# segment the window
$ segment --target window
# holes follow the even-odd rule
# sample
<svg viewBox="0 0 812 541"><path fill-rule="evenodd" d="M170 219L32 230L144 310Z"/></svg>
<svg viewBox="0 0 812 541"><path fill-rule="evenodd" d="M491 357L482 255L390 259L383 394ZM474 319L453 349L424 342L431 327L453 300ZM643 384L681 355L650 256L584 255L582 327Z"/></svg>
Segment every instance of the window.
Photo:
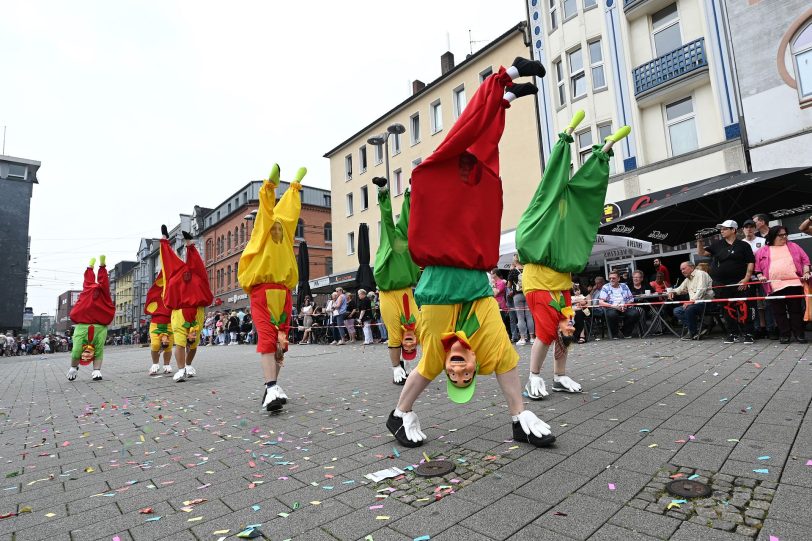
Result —
<svg viewBox="0 0 812 541"><path fill-rule="evenodd" d="M692 98L688 97L665 106L665 110L667 131L672 156L676 156L694 150L698 148L698 142L695 121L695 115L692 104Z"/></svg>
<svg viewBox="0 0 812 541"><path fill-rule="evenodd" d="M231 210L231 203L229 202L227 206L227 214L230 214Z"/></svg>
<svg viewBox="0 0 812 541"><path fill-rule="evenodd" d="M243 204L246 204L248 200L247 192L243 192L242 196L242 200Z"/></svg>
<svg viewBox="0 0 812 541"><path fill-rule="evenodd" d="M606 88L606 80L605 78L601 44L599 39L588 44L591 70L592 84L593 91Z"/></svg>
<svg viewBox="0 0 812 541"><path fill-rule="evenodd" d="M420 117L419 113L416 113L410 117L410 129L411 144L414 145L420 143L421 138L420 127Z"/></svg>
<svg viewBox="0 0 812 541"><path fill-rule="evenodd" d="M554 62L554 68L556 75L557 86L558 94L558 103L559 107L566 105L567 101L567 95L566 91L563 66L560 59Z"/></svg>
<svg viewBox="0 0 812 541"><path fill-rule="evenodd" d="M791 49L797 84L798 91L801 102L812 98L812 24L808 24L799 34L796 39L792 42Z"/></svg>
<svg viewBox="0 0 812 541"><path fill-rule="evenodd" d="M298 239L304 239L305 222L300 218L297 223L297 226L295 232L295 238Z"/></svg>
<svg viewBox="0 0 812 541"><path fill-rule="evenodd" d="M323 194L323 198L324 206L329 208L330 206L331 208L331 195L329 194Z"/></svg>
<svg viewBox="0 0 812 541"><path fill-rule="evenodd" d="M584 0L583 5L584 5L584 9L586 12L586 10L597 6L597 0Z"/></svg>
<svg viewBox="0 0 812 541"><path fill-rule="evenodd" d="M580 133L576 135L577 142L578 144L579 166L584 164L591 154L593 141L591 129Z"/></svg>
<svg viewBox="0 0 812 541"><path fill-rule="evenodd" d="M332 226L330 222L326 222L323 227L324 241L327 242L332 242Z"/></svg>
<svg viewBox="0 0 812 541"><path fill-rule="evenodd" d="M430 105L431 119L431 126L432 134L436 134L443 129L442 114L442 107L441 102L442 101L438 100Z"/></svg>
<svg viewBox="0 0 812 541"><path fill-rule="evenodd" d="M576 0L563 0L563 10L564 22L577 14L577 5Z"/></svg>
<svg viewBox="0 0 812 541"><path fill-rule="evenodd" d="M401 135L403 134L393 133L391 139L392 140L391 155L394 156L400 154L401 150Z"/></svg>
<svg viewBox="0 0 812 541"><path fill-rule="evenodd" d="M383 161L383 146L381 145L375 145L374 147L375 151L374 154L375 164L381 164Z"/></svg>
<svg viewBox="0 0 812 541"><path fill-rule="evenodd" d="M606 138L613 133L611 122L607 124L599 125L598 128L598 144L603 144ZM615 161L613 157L610 157L609 162L609 174L611 175L615 174Z"/></svg>
<svg viewBox="0 0 812 541"><path fill-rule="evenodd" d="M651 15L652 35L656 57L665 56L665 54L681 47L682 43L677 5L674 3Z"/></svg>
<svg viewBox="0 0 812 541"><path fill-rule="evenodd" d="M229 287L231 286L231 267L230 264L227 268L226 273L226 286Z"/></svg>
<svg viewBox="0 0 812 541"><path fill-rule="evenodd" d="M403 193L402 178L402 169L398 169L394 171L394 179L395 195L399 195Z"/></svg>
<svg viewBox="0 0 812 541"><path fill-rule="evenodd" d="M465 107L467 102L466 99L466 95L464 85L460 85L460 86L453 90L453 99L454 119L458 118L461 114Z"/></svg>
<svg viewBox="0 0 812 541"><path fill-rule="evenodd" d="M347 235L347 255L351 255L355 253L355 233L353 232L348 232Z"/></svg>
<svg viewBox="0 0 812 541"><path fill-rule="evenodd" d="M347 216L352 216L353 214L353 195L352 193L348 193L347 195L346 193L346 210Z"/></svg>
<svg viewBox="0 0 812 541"><path fill-rule="evenodd" d="M349 155L345 156L345 180L348 181L352 179L352 155Z"/></svg>
<svg viewBox="0 0 812 541"><path fill-rule="evenodd" d="M416 159L412 161L412 169L413 169L419 165L421 162L422 164L422 158L416 158Z"/></svg>
<svg viewBox="0 0 812 541"><path fill-rule="evenodd" d="M245 244L246 241L245 236L245 225L243 222L240 227L240 245Z"/></svg>
<svg viewBox="0 0 812 541"><path fill-rule="evenodd" d="M558 24L557 7L558 0L549 0L549 8L550 26L552 32L558 28Z"/></svg>
<svg viewBox="0 0 812 541"><path fill-rule="evenodd" d="M233 269L234 281L235 286L239 286L238 277L238 266L239 262L235 262Z"/></svg>
<svg viewBox="0 0 812 541"><path fill-rule="evenodd" d="M362 145L359 150L359 173L364 173L367 169L367 154L366 145Z"/></svg>
<svg viewBox="0 0 812 541"><path fill-rule="evenodd" d="M489 67L485 69L479 74L479 80L481 84L487 77L488 77L493 74L493 70L492 67Z"/></svg>
<svg viewBox="0 0 812 541"><path fill-rule="evenodd" d="M585 96L587 91L587 84L585 76L583 63L582 50L579 48L568 53L570 77L570 85L573 99L576 99Z"/></svg>
<svg viewBox="0 0 812 541"><path fill-rule="evenodd" d="M331 256L327 256L326 258L325 256L325 275L329 275L332 274L333 270L333 259Z"/></svg>
<svg viewBox="0 0 812 541"><path fill-rule="evenodd" d="M212 257L213 243L211 239L206 240L206 260L210 260Z"/></svg>
<svg viewBox="0 0 812 541"><path fill-rule="evenodd" d="M27 167L23 165L9 163L8 166L8 178L20 179L25 180L27 172Z"/></svg>
<svg viewBox="0 0 812 541"><path fill-rule="evenodd" d="M235 227L234 232L234 238L233 236L234 241L234 245L235 249L239 246L238 241L238 237L239 229L236 225Z"/></svg>
<svg viewBox="0 0 812 541"><path fill-rule="evenodd" d="M230 230L227 235L227 239L226 248L229 252L231 250L232 240L232 236Z"/></svg>
<svg viewBox="0 0 812 541"><path fill-rule="evenodd" d="M369 208L368 186L363 186L360 188L361 204L361 210L365 210Z"/></svg>

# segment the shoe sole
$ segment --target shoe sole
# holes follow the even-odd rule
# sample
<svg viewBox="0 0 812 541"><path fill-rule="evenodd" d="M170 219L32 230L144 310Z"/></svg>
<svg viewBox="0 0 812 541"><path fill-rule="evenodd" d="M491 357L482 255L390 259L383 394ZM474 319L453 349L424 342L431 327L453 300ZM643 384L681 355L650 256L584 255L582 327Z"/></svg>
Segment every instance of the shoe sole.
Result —
<svg viewBox="0 0 812 541"><path fill-rule="evenodd" d="M534 446L538 448L547 447L551 446L556 440L555 436L551 434L546 435L538 438L534 435L527 435L523 433L520 438L514 433L513 437L514 441L522 443L527 443Z"/></svg>
<svg viewBox="0 0 812 541"><path fill-rule="evenodd" d="M92 378L92 381L101 381L104 379L100 377L97 378Z"/></svg>
<svg viewBox="0 0 812 541"><path fill-rule="evenodd" d="M529 399L535 401L541 401L545 399L547 397L543 396L536 396L530 395L528 392L527 397Z"/></svg>
<svg viewBox="0 0 812 541"><path fill-rule="evenodd" d="M554 392L563 392L573 394L578 394L583 393L583 390L579 391L575 391L564 388L559 388L553 387L552 390Z"/></svg>
<svg viewBox="0 0 812 541"><path fill-rule="evenodd" d="M398 386L402 386L405 385L406 379L404 379L400 382L395 382L393 379L393 384Z"/></svg>
<svg viewBox="0 0 812 541"><path fill-rule="evenodd" d="M266 410L270 412L277 411L281 410L284 403L286 403L282 401L283 400L278 398L272 401L266 406Z"/></svg>

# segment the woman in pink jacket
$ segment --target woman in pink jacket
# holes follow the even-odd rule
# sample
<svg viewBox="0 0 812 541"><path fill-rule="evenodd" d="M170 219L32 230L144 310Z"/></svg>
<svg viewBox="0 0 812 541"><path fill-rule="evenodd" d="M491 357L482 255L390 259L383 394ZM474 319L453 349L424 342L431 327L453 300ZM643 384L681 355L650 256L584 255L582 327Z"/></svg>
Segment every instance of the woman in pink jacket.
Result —
<svg viewBox="0 0 812 541"><path fill-rule="evenodd" d="M765 239L766 243L755 255L755 265L756 277L763 282L766 294L779 296L802 295L804 291L802 280L809 280L812 270L809 257L799 245L787 240L787 228L781 225L771 227ZM807 342L804 331L804 317L805 299L800 298L774 299L769 300L780 334L780 343L786 344L791 341L791 334L794 334L798 342L803 344Z"/></svg>

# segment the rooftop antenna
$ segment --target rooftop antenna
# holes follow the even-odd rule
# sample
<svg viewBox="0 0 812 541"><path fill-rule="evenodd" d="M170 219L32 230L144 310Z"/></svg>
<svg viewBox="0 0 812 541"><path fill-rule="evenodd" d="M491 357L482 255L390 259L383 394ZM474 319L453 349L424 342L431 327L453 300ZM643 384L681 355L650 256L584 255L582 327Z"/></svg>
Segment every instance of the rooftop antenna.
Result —
<svg viewBox="0 0 812 541"><path fill-rule="evenodd" d="M469 29L469 44L470 52L469 56L474 54L473 53L473 45L477 43L483 43L487 41L488 40L473 40L472 33L471 29Z"/></svg>

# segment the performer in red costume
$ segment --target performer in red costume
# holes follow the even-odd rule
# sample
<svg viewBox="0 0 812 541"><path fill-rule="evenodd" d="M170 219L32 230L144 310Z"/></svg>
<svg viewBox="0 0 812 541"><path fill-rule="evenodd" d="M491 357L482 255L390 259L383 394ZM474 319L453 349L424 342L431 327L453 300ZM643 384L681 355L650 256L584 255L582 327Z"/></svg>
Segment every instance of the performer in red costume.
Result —
<svg viewBox="0 0 812 541"><path fill-rule="evenodd" d="M152 364L149 370L149 375L157 375L160 369L159 362L162 351L163 353L163 374L171 374L171 360L174 341L174 335L171 324L171 316L172 312L164 303L162 297L164 282L163 269L161 271L148 292L143 314L151 316L149 329Z"/></svg>
<svg viewBox="0 0 812 541"><path fill-rule="evenodd" d="M84 274L83 290L71 311L69 317L75 324L73 335L73 345L71 359L71 366L67 374L67 379L71 381L76 380L79 365L86 365L93 363L92 380L97 381L102 380L101 368L103 360L104 346L107 335L107 327L112 321L115 315L115 307L111 298L109 287L109 280L104 255L101 254L98 275L98 281L93 269L96 259L92 258Z"/></svg>
<svg viewBox="0 0 812 541"><path fill-rule="evenodd" d="M196 371L191 364L195 356L205 315L204 310L213 300L204 263L189 233L181 231L185 240L186 256L185 262L175 253L168 239L168 228L162 224L162 238L160 242L160 257L165 280L162 297L167 308L172 309L171 320L175 344L175 353L178 369L173 378L177 383L196 375Z"/></svg>

